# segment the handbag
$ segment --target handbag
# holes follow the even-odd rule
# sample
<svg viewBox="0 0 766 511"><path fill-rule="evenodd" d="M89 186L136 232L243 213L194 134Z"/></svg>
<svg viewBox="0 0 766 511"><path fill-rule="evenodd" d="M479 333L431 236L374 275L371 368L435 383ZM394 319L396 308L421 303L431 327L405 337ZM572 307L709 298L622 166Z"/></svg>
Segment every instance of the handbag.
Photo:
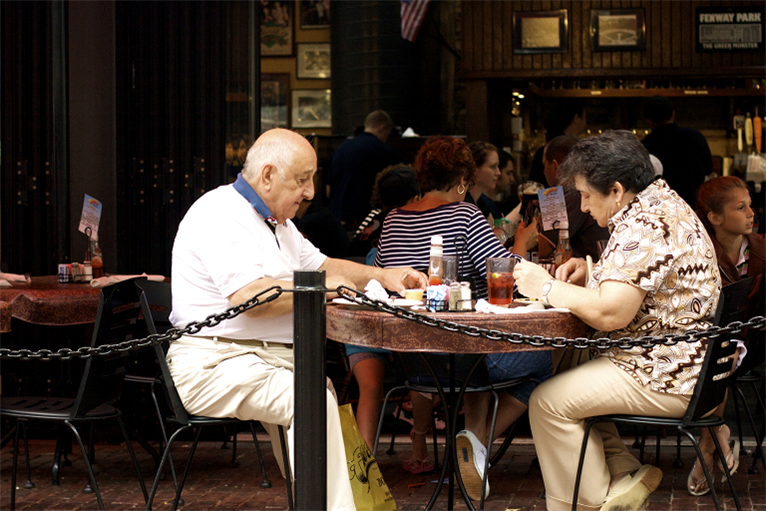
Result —
<svg viewBox="0 0 766 511"><path fill-rule="evenodd" d="M338 407L339 411L350 482L352 488L355 505L358 511L393 511L397 509L395 501L380 471L378 464L358 428L351 404L346 404Z"/></svg>

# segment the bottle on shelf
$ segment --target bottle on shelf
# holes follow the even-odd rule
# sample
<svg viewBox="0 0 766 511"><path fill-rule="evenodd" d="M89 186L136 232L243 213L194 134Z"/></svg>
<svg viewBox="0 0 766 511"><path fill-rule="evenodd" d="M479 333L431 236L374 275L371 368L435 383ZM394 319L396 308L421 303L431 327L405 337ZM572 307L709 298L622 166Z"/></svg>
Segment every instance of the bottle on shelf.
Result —
<svg viewBox="0 0 766 511"><path fill-rule="evenodd" d="M443 255L443 238L439 235L435 235L431 237L431 244L429 262L429 285L439 285L442 283L443 267L442 261Z"/></svg>
<svg viewBox="0 0 766 511"><path fill-rule="evenodd" d="M558 241L554 256L554 270L571 258L572 254L571 245L570 245L568 229L560 229L558 233Z"/></svg>
<svg viewBox="0 0 766 511"><path fill-rule="evenodd" d="M508 238L504 228L505 218L500 218L498 219L494 219L494 225L493 232L502 244L505 244Z"/></svg>

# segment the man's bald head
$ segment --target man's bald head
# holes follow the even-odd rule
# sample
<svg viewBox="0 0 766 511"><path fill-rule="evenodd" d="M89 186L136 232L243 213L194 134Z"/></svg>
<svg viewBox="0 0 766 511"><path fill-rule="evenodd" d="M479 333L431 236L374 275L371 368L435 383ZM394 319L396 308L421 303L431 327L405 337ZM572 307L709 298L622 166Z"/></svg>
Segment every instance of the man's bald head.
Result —
<svg viewBox="0 0 766 511"><path fill-rule="evenodd" d="M297 158L314 157L315 153L313 147L302 135L286 129L276 128L264 132L255 142L248 152L242 173L246 179L251 180L258 176L266 165L271 165L276 168L280 179L285 180L285 170L293 165Z"/></svg>

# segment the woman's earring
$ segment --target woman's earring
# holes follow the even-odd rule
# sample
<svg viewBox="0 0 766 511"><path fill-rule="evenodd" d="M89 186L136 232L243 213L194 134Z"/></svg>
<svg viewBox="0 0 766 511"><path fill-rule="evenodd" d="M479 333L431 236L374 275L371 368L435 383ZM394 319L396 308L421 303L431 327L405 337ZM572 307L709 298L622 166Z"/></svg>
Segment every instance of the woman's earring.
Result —
<svg viewBox="0 0 766 511"><path fill-rule="evenodd" d="M457 186L457 192L460 194L462 194L466 192L466 188L465 185L461 184Z"/></svg>
<svg viewBox="0 0 766 511"><path fill-rule="evenodd" d="M619 211L621 208L621 201L616 201L616 204Z"/></svg>

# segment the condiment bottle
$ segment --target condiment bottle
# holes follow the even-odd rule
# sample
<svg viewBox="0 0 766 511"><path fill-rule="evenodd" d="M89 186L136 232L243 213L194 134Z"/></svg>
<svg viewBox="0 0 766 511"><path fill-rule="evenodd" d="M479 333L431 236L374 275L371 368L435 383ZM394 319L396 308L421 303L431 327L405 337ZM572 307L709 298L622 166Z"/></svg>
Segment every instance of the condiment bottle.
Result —
<svg viewBox="0 0 766 511"><path fill-rule="evenodd" d="M103 276L104 272L102 254L97 238L91 238L90 243L91 264L92 270L92 274L93 278L98 278Z"/></svg>
<svg viewBox="0 0 766 511"><path fill-rule="evenodd" d="M443 238L439 235L435 235L431 237L431 244L429 262L429 285L439 285L442 283L443 267L442 261L443 253Z"/></svg>
<svg viewBox="0 0 766 511"><path fill-rule="evenodd" d="M554 270L570 259L572 255L571 246L569 240L569 236L568 229L559 229L558 242L554 256Z"/></svg>
<svg viewBox="0 0 766 511"><path fill-rule="evenodd" d="M501 243L505 244L507 240L507 234L503 226L505 222L505 218L494 219L494 225L493 232Z"/></svg>

